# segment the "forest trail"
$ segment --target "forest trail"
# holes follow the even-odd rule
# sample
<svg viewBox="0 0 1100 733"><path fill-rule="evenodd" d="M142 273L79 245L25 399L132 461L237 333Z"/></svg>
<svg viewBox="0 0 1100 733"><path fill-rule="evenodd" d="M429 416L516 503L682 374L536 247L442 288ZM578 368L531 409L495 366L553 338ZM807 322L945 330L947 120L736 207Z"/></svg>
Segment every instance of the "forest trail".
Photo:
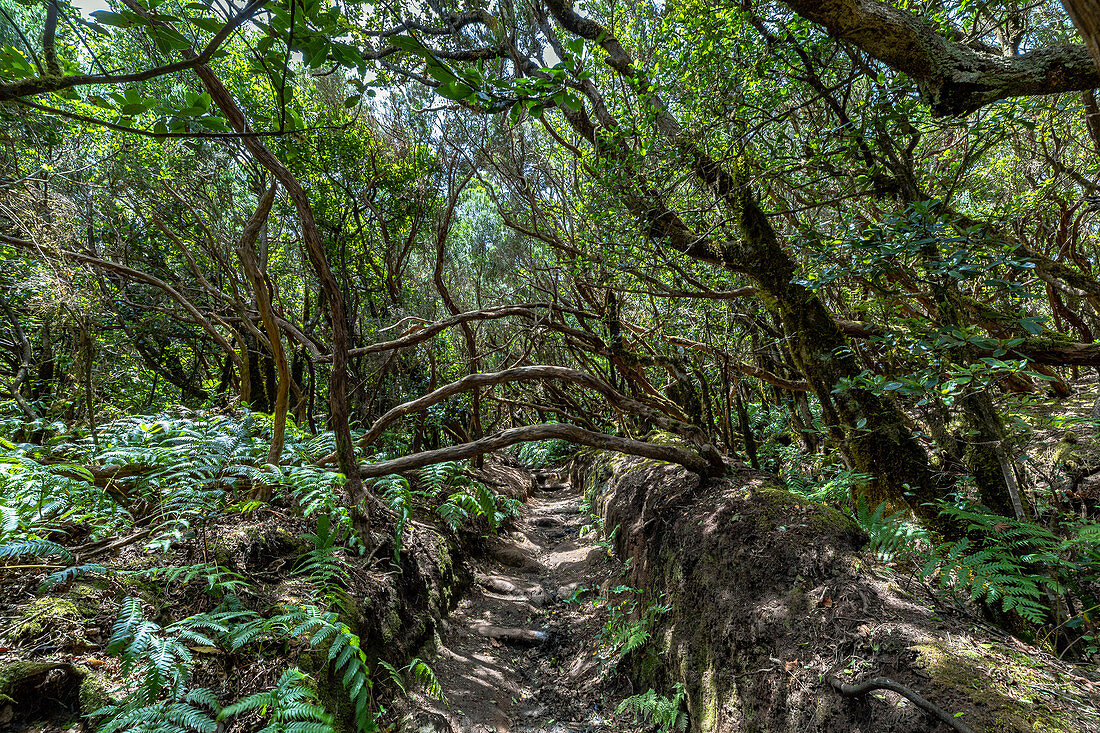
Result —
<svg viewBox="0 0 1100 733"><path fill-rule="evenodd" d="M484 556L474 560L475 583L441 627L438 655L428 660L444 693L444 703L419 695L415 696L416 711L407 716L402 730L420 733L576 733L611 729L600 688L607 665L598 653L604 608L590 600L617 575L597 532L580 534L590 518L580 510L581 490L568 482L568 469L534 471L534 488L513 531L503 534Z"/></svg>

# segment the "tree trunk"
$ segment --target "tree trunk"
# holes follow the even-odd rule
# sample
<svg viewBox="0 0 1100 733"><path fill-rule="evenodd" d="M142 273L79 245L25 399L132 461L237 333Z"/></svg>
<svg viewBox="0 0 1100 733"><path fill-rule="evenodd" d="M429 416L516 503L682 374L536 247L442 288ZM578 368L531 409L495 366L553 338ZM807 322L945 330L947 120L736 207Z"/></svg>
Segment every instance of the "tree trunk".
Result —
<svg viewBox="0 0 1100 733"><path fill-rule="evenodd" d="M237 252L240 261L255 295L256 305L267 335L271 355L277 371L277 389L273 407L273 434L267 460L269 464L279 466L284 443L286 422L289 403L290 379L289 369L281 338L281 332L275 320L272 304L272 290L262 269L254 248L256 238L263 227L274 200L277 187L273 182L261 199L256 211L245 226Z"/></svg>

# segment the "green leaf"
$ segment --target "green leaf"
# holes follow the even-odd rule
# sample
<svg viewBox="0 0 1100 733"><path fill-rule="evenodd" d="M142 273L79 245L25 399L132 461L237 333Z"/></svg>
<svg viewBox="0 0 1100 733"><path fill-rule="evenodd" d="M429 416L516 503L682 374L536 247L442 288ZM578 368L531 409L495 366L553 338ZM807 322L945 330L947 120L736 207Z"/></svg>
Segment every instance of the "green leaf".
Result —
<svg viewBox="0 0 1100 733"><path fill-rule="evenodd" d="M224 21L214 18L193 16L186 19L193 25L201 29L213 33L219 33L225 25Z"/></svg>
<svg viewBox="0 0 1100 733"><path fill-rule="evenodd" d="M134 14L126 11L119 13L104 10L101 10L89 13L99 24L122 28L129 27L140 24L144 24L144 21Z"/></svg>
<svg viewBox="0 0 1100 733"><path fill-rule="evenodd" d="M451 100L464 101L474 95L474 90L467 85L457 81L452 81L438 87L436 91L440 95Z"/></svg>
<svg viewBox="0 0 1100 733"><path fill-rule="evenodd" d="M418 53L425 51L424 46L416 39L412 37L399 35L388 39L389 44L397 48Z"/></svg>

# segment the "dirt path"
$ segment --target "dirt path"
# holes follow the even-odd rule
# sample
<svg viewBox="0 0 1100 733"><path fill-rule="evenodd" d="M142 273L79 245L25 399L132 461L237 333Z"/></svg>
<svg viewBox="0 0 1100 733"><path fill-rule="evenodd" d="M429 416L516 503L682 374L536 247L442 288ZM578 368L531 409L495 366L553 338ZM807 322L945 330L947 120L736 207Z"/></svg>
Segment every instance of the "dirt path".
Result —
<svg viewBox="0 0 1100 733"><path fill-rule="evenodd" d="M604 620L602 605L595 602L601 587L618 575L596 533L578 536L590 518L580 512L580 489L569 484L566 469L535 472L535 486L514 531L501 537L483 560L475 563L476 583L444 625L438 656L428 660L444 692L446 705L417 695L416 710L407 720L404 730L428 733L443 731L450 733L579 733L614 729L606 721L618 699L605 700L608 666L599 654L599 634Z"/></svg>

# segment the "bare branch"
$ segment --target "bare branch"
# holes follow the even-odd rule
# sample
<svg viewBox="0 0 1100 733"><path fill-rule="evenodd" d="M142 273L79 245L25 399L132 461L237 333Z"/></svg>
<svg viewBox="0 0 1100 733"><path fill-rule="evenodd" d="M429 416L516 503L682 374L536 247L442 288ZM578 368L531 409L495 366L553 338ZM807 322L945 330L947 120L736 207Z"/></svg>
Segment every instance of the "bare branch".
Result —
<svg viewBox="0 0 1100 733"><path fill-rule="evenodd" d="M573 443L681 465L689 470L705 476L713 471L708 462L693 452L670 446L654 444L586 430L575 426L561 423L549 423L505 430L475 441L439 449L404 456L387 461L361 466L359 476L364 479L415 470L426 466L448 461L459 460L494 451L519 443L550 439L562 439Z"/></svg>

